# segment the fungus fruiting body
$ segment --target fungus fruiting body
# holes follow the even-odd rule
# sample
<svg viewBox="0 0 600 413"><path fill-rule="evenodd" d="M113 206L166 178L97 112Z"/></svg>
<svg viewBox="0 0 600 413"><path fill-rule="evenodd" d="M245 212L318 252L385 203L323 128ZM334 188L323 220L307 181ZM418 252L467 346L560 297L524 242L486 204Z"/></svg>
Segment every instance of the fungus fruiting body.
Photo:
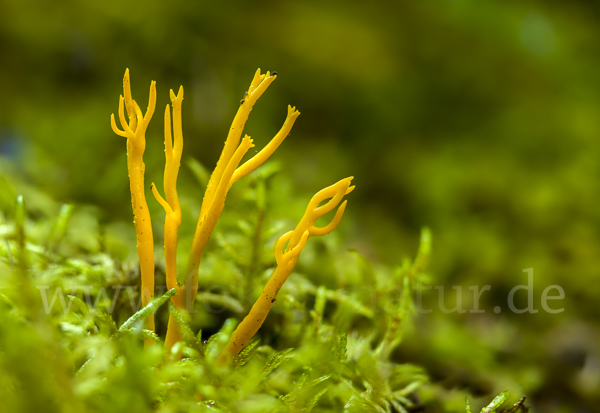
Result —
<svg viewBox="0 0 600 413"><path fill-rule="evenodd" d="M166 282L168 290L174 288L180 293L181 289L177 281L177 246L178 230L181 224L181 208L177 192L176 185L182 153L183 141L181 114L183 95L183 88L181 86L177 95L171 90L170 95L173 108L173 138L171 134L171 119L170 108L168 103L165 110L165 153L166 159L163 183L164 187L166 200L162 198L153 182L151 187L154 195L157 200L165 210L164 239L165 262L166 268ZM172 314L170 314L167 335L165 341L166 348L171 348L181 337L178 325ZM172 302L178 308L183 308L182 297L179 293L171 298Z"/></svg>
<svg viewBox="0 0 600 413"><path fill-rule="evenodd" d="M246 346L262 325L275 302L279 291L295 267L301 252L310 236L325 235L334 230L340 222L348 201L343 202L339 207L332 221L324 227L315 227L315 220L334 209L346 194L350 193L355 188L349 184L354 177L348 177L320 191L312 197L302 218L296 228L280 237L275 246L275 254L277 265L261 294L248 314L233 333L227 346L221 357L223 359L227 356L234 356ZM326 204L319 206L320 202L331 198Z"/></svg>
<svg viewBox="0 0 600 413"><path fill-rule="evenodd" d="M176 94L171 90L172 117L170 105L166 105L164 132L166 162L163 182L165 197L161 196L155 184L150 185L153 195L165 210L164 243L167 288L177 290L177 294L170 299L178 311L191 310L198 291L198 271L204 250L223 210L228 192L233 184L256 169L269 158L288 135L299 113L294 107L289 106L284 124L272 140L259 152L240 166L243 157L254 145L252 139L246 134L242 140L244 126L255 103L276 77L276 72L261 74L258 69L236 113L220 157L207 185L202 203L188 260L185 281L180 284L177 277L177 240L182 218L180 205L176 187L183 147L182 117L183 86ZM258 300L234 333L228 346L222 354L222 358L237 354L259 329L276 299L277 293L296 265L300 253L310 236L328 234L338 225L346 207L346 201L342 202L331 222L323 227L315 227L315 220L338 206L344 196L353 190L350 177L320 191L311 199L304 215L295 229L282 236L277 243L275 251L277 266ZM114 133L127 138L127 160L142 281L142 302L145 307L153 297L154 285L154 247L151 220L145 198L144 164L142 159L146 144L145 134L156 104L156 91L155 82L151 83L148 111L143 115L138 105L131 95L129 73L127 69L124 78L124 96L120 97L118 114L123 130L117 127L114 115L110 117ZM184 339L177 321L171 313L168 324L165 345L168 355L176 343ZM148 330L154 331L154 320L151 316L145 325ZM125 108L129 116L129 122L125 117ZM330 198L322 207L318 204ZM180 352L172 357L181 358Z"/></svg>
<svg viewBox="0 0 600 413"><path fill-rule="evenodd" d="M154 112L156 101L156 85L154 80L151 84L149 102L145 116L136 101L132 98L130 85L129 70L126 70L123 82L124 95L120 96L118 114L123 130L118 129L113 115L111 115L111 125L114 132L119 135L127 138L127 167L129 176L132 205L136 234L138 255L140 263L142 305L146 307L154 297L154 245L151 220L145 196L145 185L144 181L145 167L143 156L146 145L145 133ZM154 316L147 318L146 327L149 331L154 331ZM129 123L125 119L124 108L126 108L129 118Z"/></svg>

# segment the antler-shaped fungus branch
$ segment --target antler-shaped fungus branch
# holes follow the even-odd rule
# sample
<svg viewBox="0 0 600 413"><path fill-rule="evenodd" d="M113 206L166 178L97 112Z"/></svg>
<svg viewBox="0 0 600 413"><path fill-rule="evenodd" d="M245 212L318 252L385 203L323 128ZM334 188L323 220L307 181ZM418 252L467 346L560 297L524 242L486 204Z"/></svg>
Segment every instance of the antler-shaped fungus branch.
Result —
<svg viewBox="0 0 600 413"><path fill-rule="evenodd" d="M350 193L355 188L349 184L354 177L348 177L331 186L324 189L315 194L309 203L304 215L295 229L281 236L277 242L275 248L276 267L260 296L253 306L248 314L233 333L227 346L219 358L223 361L237 354L246 346L262 325L274 303L279 291L295 267L301 252L310 236L327 234L337 227L344 212L347 201L343 202L339 207L332 221L324 227L316 227L314 224L317 219L335 208L346 194ZM319 207L319 203L331 197L327 203ZM287 242L287 247L283 247Z"/></svg>
<svg viewBox="0 0 600 413"><path fill-rule="evenodd" d="M136 233L138 252L142 282L142 305L146 306L154 297L154 249L151 219L145 197L144 180L145 166L143 160L143 154L146 146L145 133L154 111L156 100L156 92L155 81L151 82L148 108L144 116L136 101L132 98L130 85L129 72L127 68L123 79L124 97L120 95L119 104L119 117L123 130L118 129L113 113L111 117L111 127L116 134L127 138L127 164L130 182L130 188ZM147 319L146 328L154 332L154 319L153 315ZM126 107L130 122L125 121L124 107Z"/></svg>
<svg viewBox="0 0 600 413"><path fill-rule="evenodd" d="M193 241L187 268L187 275L183 295L189 309L193 305L198 288L198 271L202 254L210 236L222 211L227 194L232 184L257 168L273 153L289 133L296 119L300 113L294 107L288 106L288 111L286 119L281 129L266 147L253 157L238 168L239 163L249 148L254 146L250 137L246 135L240 144L240 140L243 129L254 104L276 77L275 73L261 74L258 69L232 123L230 130L221 155L216 167L212 174L206 189Z"/></svg>
<svg viewBox="0 0 600 413"><path fill-rule="evenodd" d="M258 99L275 79L277 75L271 75L270 72L261 75L258 69L244 98L235 116L228 134L223 150L215 168L208 183L201 209L200 220L205 216L211 204L217 188L222 179L224 171L238 146L245 124L254 105Z"/></svg>
<svg viewBox="0 0 600 413"><path fill-rule="evenodd" d="M155 197L165 210L164 243L166 270L166 282L168 290L174 288L179 292L181 288L177 281L177 248L178 230L181 224L181 209L176 187L183 146L181 111L183 96L183 86L176 96L171 89L170 96L173 107L173 140L171 129L171 120L170 105L166 105L164 118L165 122L165 153L166 159L163 182L166 200L162 198L154 184L152 184L152 190ZM177 342L183 339L179 326L174 318L170 315L165 345L167 352ZM171 299L176 308L181 309L185 303L181 295L175 295Z"/></svg>

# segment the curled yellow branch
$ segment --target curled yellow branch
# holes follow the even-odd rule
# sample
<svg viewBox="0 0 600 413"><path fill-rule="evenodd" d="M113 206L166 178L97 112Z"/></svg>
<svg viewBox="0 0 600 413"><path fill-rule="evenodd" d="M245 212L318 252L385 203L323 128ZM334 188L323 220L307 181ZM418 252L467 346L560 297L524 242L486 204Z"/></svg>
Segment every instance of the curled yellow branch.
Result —
<svg viewBox="0 0 600 413"><path fill-rule="evenodd" d="M111 127L116 134L127 138L127 164L129 176L135 229L136 229L137 248L142 282L142 305L146 306L154 297L154 249L151 219L146 201L144 184L145 166L143 160L143 156L146 144L145 133L153 114L156 101L156 92L155 81L151 82L149 102L145 117L141 112L139 106L131 96L129 72L127 69L123 80L124 96L120 96L118 114L122 130L117 127L114 114L111 115ZM154 318L152 314L146 321L146 329L154 331ZM130 122L126 121L124 112L126 107Z"/></svg>
<svg viewBox="0 0 600 413"><path fill-rule="evenodd" d="M317 219L335 208L346 194L350 193L355 188L349 184L353 178L348 177L320 191L312 197L302 218L296 228L280 237L275 246L275 255L277 266L259 297L248 314L233 333L227 346L220 356L220 361L225 361L229 358L238 354L248 343L261 327L269 312L276 300L277 294L295 267L301 252L310 236L325 235L337 227L343 215L347 201L343 202L339 207L332 221L324 227L316 227L314 224ZM319 203L331 197L327 203L320 207Z"/></svg>

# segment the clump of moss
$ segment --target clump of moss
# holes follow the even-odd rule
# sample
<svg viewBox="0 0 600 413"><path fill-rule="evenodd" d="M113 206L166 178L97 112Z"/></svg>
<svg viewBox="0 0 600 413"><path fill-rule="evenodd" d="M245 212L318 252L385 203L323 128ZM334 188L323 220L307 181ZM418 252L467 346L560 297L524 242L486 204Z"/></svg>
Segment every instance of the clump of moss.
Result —
<svg viewBox="0 0 600 413"><path fill-rule="evenodd" d="M283 288L262 333L237 355L231 366L216 362L236 325L251 304L245 291L235 288L235 281L219 293L204 291L199 294L195 312L183 315L167 302L174 292L163 293L146 308L134 313L130 302L139 302L139 272L129 260L121 261L106 247L114 240L103 230L94 211L84 207L62 207L58 217L50 211L34 218L21 200L3 210L1 229L4 239L1 247L0 310L4 321L0 327L2 398L11 410L42 408L46 411L129 411L133 405L139 411L271 411L401 411L420 405L416 392L428 380L420 367L396 362L391 356L412 316L413 306L410 294L420 276L429 252L430 234L425 229L417 258L393 270L373 266L355 251L339 252L331 246L338 241L332 238L317 242ZM216 238L223 248L212 251L207 258L210 264L229 268L222 277L239 282L254 267L252 297L269 275L274 263L257 239L270 239L281 223L269 219L267 206L272 190L268 176L258 175L243 191L249 205L265 209L263 220L242 221L246 209L234 211L238 227L217 229ZM145 338L162 341L167 316L174 315L185 339L177 345L184 358L179 362L165 363L163 346L142 347ZM144 328L144 318L157 309L157 335ZM98 242L85 245L75 224L87 222L87 236L96 238ZM265 235L244 240L240 234L260 231ZM333 259L340 272L320 263ZM213 335L206 332L220 323L221 327ZM196 326L205 327L205 332L194 333ZM36 397L26 396L35 389Z"/></svg>
<svg viewBox="0 0 600 413"><path fill-rule="evenodd" d="M416 258L406 259L395 268L374 265L356 251L343 251L335 234L306 245L302 260L295 257L292 267L284 256L306 242L315 220L302 220L297 233L291 234L289 248L273 255L271 249L284 224L272 214L287 183L273 163L249 175L244 185L231 192L236 198L226 220L212 229L214 247L207 245L193 307L184 309L173 300L182 285L170 286L170 261L157 259L153 301L144 296L139 266L118 225L102 219L94 207L59 205L35 189L21 187L32 202L27 206L6 178L1 180L0 217L0 350L0 398L8 411L115 412L188 412L199 411L232 412L380 412L439 411L442 404L422 367L401 361L394 352L413 325L416 312L415 293L428 278L425 272L431 249L431 233L424 228ZM294 272L277 296L277 302L259 333L240 352L226 350L238 323L242 320L279 264ZM336 200L332 207L318 206L320 198L307 211L329 212L350 191L349 180L326 193ZM190 158L184 163L206 184L204 167ZM143 344L150 342L163 344L169 328L176 328L179 335L170 346ZM504 392L481 412L495 412L508 396ZM193 246L194 233L182 233L181 244ZM191 216L192 207L183 202L181 214ZM522 402L505 412L525 411ZM222 363L223 354L234 356L231 363ZM298 203L293 199L285 199L291 205ZM338 211L333 223L342 218Z"/></svg>

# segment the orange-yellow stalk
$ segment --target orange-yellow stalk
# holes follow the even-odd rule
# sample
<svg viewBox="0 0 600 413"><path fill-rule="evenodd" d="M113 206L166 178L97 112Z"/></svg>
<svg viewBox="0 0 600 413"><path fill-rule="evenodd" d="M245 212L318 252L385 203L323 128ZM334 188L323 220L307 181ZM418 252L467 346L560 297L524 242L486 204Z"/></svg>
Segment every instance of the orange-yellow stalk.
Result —
<svg viewBox="0 0 600 413"><path fill-rule="evenodd" d="M314 225L317 219L335 208L346 194L350 193L355 188L349 184L354 177L350 177L342 180L333 185L322 190L315 194L309 203L304 215L295 229L281 236L275 246L275 254L277 265L260 296L253 306L248 314L233 333L227 346L220 356L220 361L225 361L229 358L238 354L248 343L261 327L269 312L276 300L277 294L295 267L300 253L306 244L308 237L318 235L326 235L335 229L343 216L347 201L343 202L339 207L332 221L324 227L318 227ZM331 197L327 203L319 207L320 202ZM287 241L287 247L283 248Z"/></svg>
<svg viewBox="0 0 600 413"><path fill-rule="evenodd" d="M181 224L181 209L176 187L183 146L181 111L183 96L183 86L176 96L171 89L170 96L173 107L173 138L171 131L171 119L170 108L167 103L164 117L165 121L165 153L166 159L163 182L166 200L162 198L153 183L151 187L155 197L165 210L164 243L166 270L166 283L169 290L174 288L179 292L181 288L177 281L177 248L178 230ZM180 328L174 317L170 314L165 344L168 352L176 342L183 340ZM171 300L177 309L181 309L185 306L181 295L174 295Z"/></svg>
<svg viewBox="0 0 600 413"><path fill-rule="evenodd" d="M119 129L116 124L114 114L111 115L111 127L116 134L127 138L127 164L130 183L130 188L137 242L137 248L140 265L142 283L142 305L146 306L154 297L154 249L151 219L145 197L144 180L145 166L143 159L146 144L145 132L154 112L156 100L156 92L155 81L151 82L149 102L145 116L136 101L132 99L129 75L129 71L127 68L123 79L124 97L120 95L118 116L123 130ZM152 314L146 321L146 330L155 331L154 318ZM125 120L124 108L125 106L129 117L129 122ZM152 341L146 341L147 345Z"/></svg>
<svg viewBox="0 0 600 413"><path fill-rule="evenodd" d="M256 155L238 168L239 163L249 148L254 146L251 139L247 134L240 144L240 139L246 122L254 104L276 77L269 72L261 75L258 69L244 98L233 121L221 155L208 183L199 216L186 271L186 280L181 296L185 299L188 310L192 308L198 289L198 271L202 254L224 206L225 199L232 184L258 167L273 153L289 133L299 113L294 107L288 106L288 112L285 122L281 129L268 145Z"/></svg>

